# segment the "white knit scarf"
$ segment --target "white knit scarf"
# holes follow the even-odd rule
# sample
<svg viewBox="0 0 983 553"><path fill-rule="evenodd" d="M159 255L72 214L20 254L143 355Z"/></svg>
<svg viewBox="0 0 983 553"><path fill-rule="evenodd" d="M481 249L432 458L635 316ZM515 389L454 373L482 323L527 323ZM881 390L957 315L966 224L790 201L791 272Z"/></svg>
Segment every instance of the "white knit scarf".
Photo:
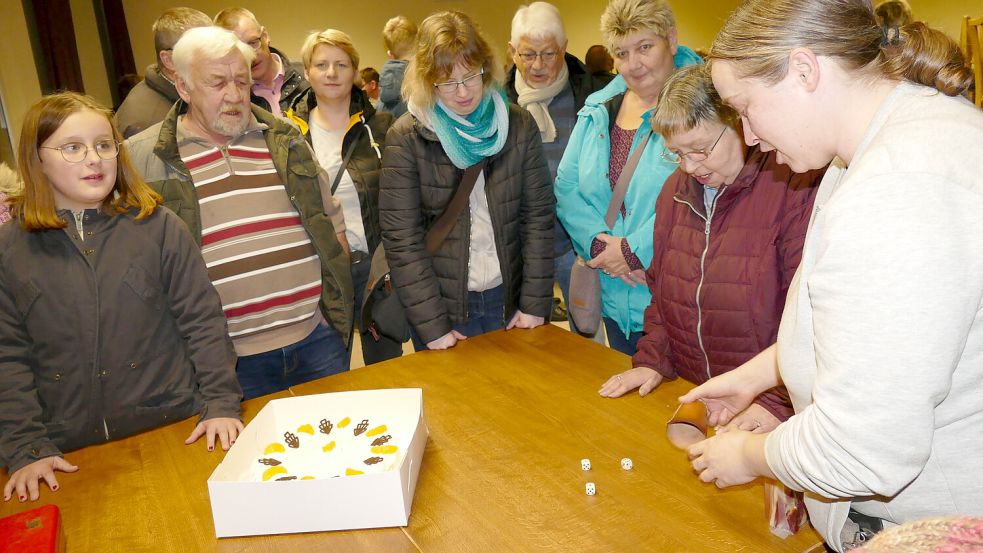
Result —
<svg viewBox="0 0 983 553"><path fill-rule="evenodd" d="M528 110L536 122L541 134L543 143L552 143L556 138L556 128L548 110L548 106L552 99L561 92L568 85L569 73L565 60L560 60L562 63L560 71L553 83L543 88L533 88L526 83L520 71L516 70L515 79L515 87L518 94L518 104Z"/></svg>

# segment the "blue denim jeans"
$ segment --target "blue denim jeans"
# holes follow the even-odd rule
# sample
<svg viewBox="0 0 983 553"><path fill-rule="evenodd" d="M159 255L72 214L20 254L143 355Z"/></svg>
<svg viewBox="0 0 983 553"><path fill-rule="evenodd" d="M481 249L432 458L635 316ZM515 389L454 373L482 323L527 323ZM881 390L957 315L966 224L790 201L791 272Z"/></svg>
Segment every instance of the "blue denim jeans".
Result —
<svg viewBox="0 0 983 553"><path fill-rule="evenodd" d="M641 332L631 332L627 339L615 321L604 316L603 321L607 335L608 342L611 348L628 355L633 356L637 349L637 343L645 333Z"/></svg>
<svg viewBox="0 0 983 553"><path fill-rule="evenodd" d="M292 386L348 370L349 353L341 336L330 324L322 321L309 336L294 344L267 352L247 356L239 357L236 369L244 400L250 399L280 391Z"/></svg>
<svg viewBox="0 0 983 553"><path fill-rule="evenodd" d="M505 328L504 315L504 286L500 285L494 288L480 292L468 292L468 317L465 323L454 325L453 329L468 337L474 336L500 329ZM420 351L427 350L426 346L413 328L411 333L415 350Z"/></svg>

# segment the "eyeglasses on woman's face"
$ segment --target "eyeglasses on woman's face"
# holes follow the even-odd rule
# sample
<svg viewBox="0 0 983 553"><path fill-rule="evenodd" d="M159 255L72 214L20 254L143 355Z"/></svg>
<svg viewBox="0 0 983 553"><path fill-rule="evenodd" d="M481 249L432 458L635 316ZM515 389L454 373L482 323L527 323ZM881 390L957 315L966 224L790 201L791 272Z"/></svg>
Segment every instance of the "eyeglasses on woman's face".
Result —
<svg viewBox="0 0 983 553"><path fill-rule="evenodd" d="M661 153L661 157L665 160L675 164L680 164L683 158L695 163L699 163L708 159L726 131L728 126L724 126L720 134L714 142L709 148L701 150L696 150L683 153L677 152L665 147Z"/></svg>
<svg viewBox="0 0 983 553"><path fill-rule="evenodd" d="M99 158L106 160L115 159L119 153L119 144L116 140L110 139L97 141L91 148L81 142L70 142L57 147L49 147L41 146L42 149L59 150L65 162L74 163L79 163L85 160L90 150L94 151Z"/></svg>
<svg viewBox="0 0 983 553"><path fill-rule="evenodd" d="M448 94L456 92L459 86L463 86L467 89L475 89L481 86L482 82L481 78L485 72L483 68L476 73L458 81L452 80L434 84L435 88L442 93Z"/></svg>

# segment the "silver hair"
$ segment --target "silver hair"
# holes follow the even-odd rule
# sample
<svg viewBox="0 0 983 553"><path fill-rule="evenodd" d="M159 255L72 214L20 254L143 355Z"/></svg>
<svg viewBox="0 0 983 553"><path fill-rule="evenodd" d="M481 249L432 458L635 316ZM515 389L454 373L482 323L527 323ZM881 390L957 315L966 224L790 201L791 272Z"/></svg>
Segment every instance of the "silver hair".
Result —
<svg viewBox="0 0 983 553"><path fill-rule="evenodd" d="M546 2L538 1L526 6L520 6L513 17L511 29L511 45L517 48L520 40L524 37L534 40L544 40L552 37L561 48L567 43L563 22L558 9L553 5Z"/></svg>
<svg viewBox="0 0 983 553"><path fill-rule="evenodd" d="M234 33L216 26L192 28L186 31L174 46L172 59L178 76L189 88L193 87L192 75L193 67L203 59L213 60L222 58L237 50L243 57L247 66L251 65L255 57L255 51L248 45L239 40Z"/></svg>

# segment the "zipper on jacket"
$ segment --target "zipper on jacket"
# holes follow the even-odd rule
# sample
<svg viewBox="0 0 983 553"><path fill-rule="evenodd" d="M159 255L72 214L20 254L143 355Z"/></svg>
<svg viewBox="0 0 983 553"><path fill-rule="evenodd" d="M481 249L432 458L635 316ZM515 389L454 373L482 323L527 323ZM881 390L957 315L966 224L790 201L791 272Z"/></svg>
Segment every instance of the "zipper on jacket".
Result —
<svg viewBox="0 0 983 553"><path fill-rule="evenodd" d="M703 250L700 257L700 276L696 291L695 298L697 309L697 325L696 330L699 346L704 358L706 374L708 379L712 378L711 370L708 356L702 336L702 314L701 293L705 275L705 261L708 251L710 242L712 217L715 212L717 202L726 189L726 184L718 192L714 197L709 212L706 216L702 215L690 202L673 197L674 201L687 205L699 217L705 222L704 228L705 242Z"/></svg>
<svg viewBox="0 0 983 553"><path fill-rule="evenodd" d="M75 220L76 226L76 230L80 240L84 242L84 227L83 223L84 215L84 210L79 211L73 211L72 213Z"/></svg>

